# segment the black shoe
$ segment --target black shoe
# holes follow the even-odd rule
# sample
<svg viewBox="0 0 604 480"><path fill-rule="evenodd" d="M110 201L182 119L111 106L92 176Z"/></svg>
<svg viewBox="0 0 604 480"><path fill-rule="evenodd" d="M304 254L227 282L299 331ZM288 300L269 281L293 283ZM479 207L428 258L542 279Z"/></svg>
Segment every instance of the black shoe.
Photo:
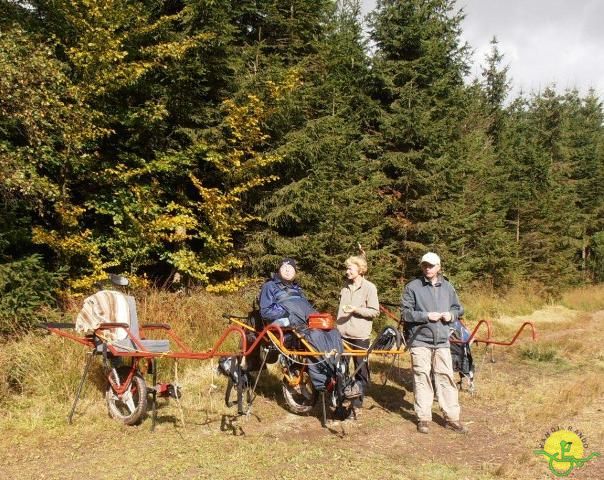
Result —
<svg viewBox="0 0 604 480"><path fill-rule="evenodd" d="M447 421L445 425L445 427L452 430L457 433L462 434L466 434L468 433L468 429L460 422Z"/></svg>
<svg viewBox="0 0 604 480"><path fill-rule="evenodd" d="M351 385L349 385L345 387L344 391L344 395L346 399L354 399L359 397L362 395L362 391L358 383L356 382L355 382Z"/></svg>

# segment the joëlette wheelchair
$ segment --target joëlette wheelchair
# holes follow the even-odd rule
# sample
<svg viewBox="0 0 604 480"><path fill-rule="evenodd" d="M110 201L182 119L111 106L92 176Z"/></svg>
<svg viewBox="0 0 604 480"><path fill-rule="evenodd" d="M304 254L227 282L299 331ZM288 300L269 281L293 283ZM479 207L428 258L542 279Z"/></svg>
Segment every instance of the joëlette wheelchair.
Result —
<svg viewBox="0 0 604 480"><path fill-rule="evenodd" d="M363 393L354 378L360 366L353 372L349 372L349 361L352 356L363 357L366 362L370 354L400 354L400 336L392 327L378 337L367 350L355 349L343 342L342 348L329 351L320 351L310 342L307 330L315 329L327 331L335 328L334 318L328 313L311 314L308 319L308 325L301 328L282 328L264 324L256 308L246 316L224 314L230 323L245 329L250 353L241 357L223 357L219 363L219 369L229 378L224 400L228 407L237 405L238 414L248 413L255 398L255 392L260 377L268 364L279 363L281 378L281 387L284 403L293 414L308 414L321 399L321 423L325 427L327 423L327 411L331 410L335 419L341 420L356 415L352 401ZM318 388L312 378L312 368L322 368L326 379L323 388Z"/></svg>
<svg viewBox="0 0 604 480"><path fill-rule="evenodd" d="M157 383L158 360L162 358L204 360L219 356L245 354L247 349L245 330L237 325L229 325L210 350L195 353L166 323L139 325L134 297L112 290L102 290L87 298L76 323L46 323L38 325L49 332L79 343L89 349L88 356L67 421L71 423L94 357L102 357L104 370L107 380L105 395L108 411L111 417L127 425L139 424L146 415L150 396L152 411L152 431L156 422L157 397L169 397L179 400L181 393L179 386L171 383ZM226 340L233 335L240 339L241 351L225 351L220 349ZM112 274L109 279L116 286L128 286L128 279ZM152 331L162 331L169 339L147 339L147 334ZM145 374L153 377L149 386L145 380ZM175 346L178 351L171 351Z"/></svg>

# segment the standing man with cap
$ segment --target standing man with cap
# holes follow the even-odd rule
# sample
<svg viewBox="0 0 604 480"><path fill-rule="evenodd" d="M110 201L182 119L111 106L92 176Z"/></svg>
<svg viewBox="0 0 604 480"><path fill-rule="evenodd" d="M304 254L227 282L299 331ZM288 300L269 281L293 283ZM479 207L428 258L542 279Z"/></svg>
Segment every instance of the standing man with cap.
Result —
<svg viewBox="0 0 604 480"><path fill-rule="evenodd" d="M460 421L460 410L457 387L454 380L449 338L449 324L463 315L463 310L455 289L441 274L441 261L439 255L429 251L422 258L420 263L423 275L413 280L406 285L402 299L402 315L408 329L414 381L415 411L418 421L417 428L420 433L428 433L432 417L432 407L435 389L439 405L445 415L446 427L460 433L467 433L467 430ZM431 372L434 379L434 386L431 380Z"/></svg>

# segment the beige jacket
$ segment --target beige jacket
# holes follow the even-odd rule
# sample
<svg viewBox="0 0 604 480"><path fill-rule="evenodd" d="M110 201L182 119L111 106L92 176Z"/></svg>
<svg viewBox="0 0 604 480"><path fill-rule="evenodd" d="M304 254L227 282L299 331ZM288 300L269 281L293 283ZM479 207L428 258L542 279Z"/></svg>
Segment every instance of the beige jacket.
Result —
<svg viewBox="0 0 604 480"><path fill-rule="evenodd" d="M345 337L357 339L367 339L371 336L373 318L379 315L379 303L376 286L364 278L358 288L350 283L341 290L337 319L337 327L341 334ZM349 305L356 307L355 312L348 314L344 312L343 307Z"/></svg>

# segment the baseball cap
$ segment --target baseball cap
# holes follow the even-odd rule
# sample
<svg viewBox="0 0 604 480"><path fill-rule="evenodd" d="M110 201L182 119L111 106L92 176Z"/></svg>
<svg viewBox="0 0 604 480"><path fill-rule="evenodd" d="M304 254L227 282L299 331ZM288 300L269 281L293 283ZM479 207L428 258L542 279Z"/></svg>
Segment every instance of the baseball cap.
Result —
<svg viewBox="0 0 604 480"><path fill-rule="evenodd" d="M440 257L435 253L431 252L427 252L429 253L424 254L422 258L421 259L420 264L427 263L431 265L440 265L441 263Z"/></svg>

